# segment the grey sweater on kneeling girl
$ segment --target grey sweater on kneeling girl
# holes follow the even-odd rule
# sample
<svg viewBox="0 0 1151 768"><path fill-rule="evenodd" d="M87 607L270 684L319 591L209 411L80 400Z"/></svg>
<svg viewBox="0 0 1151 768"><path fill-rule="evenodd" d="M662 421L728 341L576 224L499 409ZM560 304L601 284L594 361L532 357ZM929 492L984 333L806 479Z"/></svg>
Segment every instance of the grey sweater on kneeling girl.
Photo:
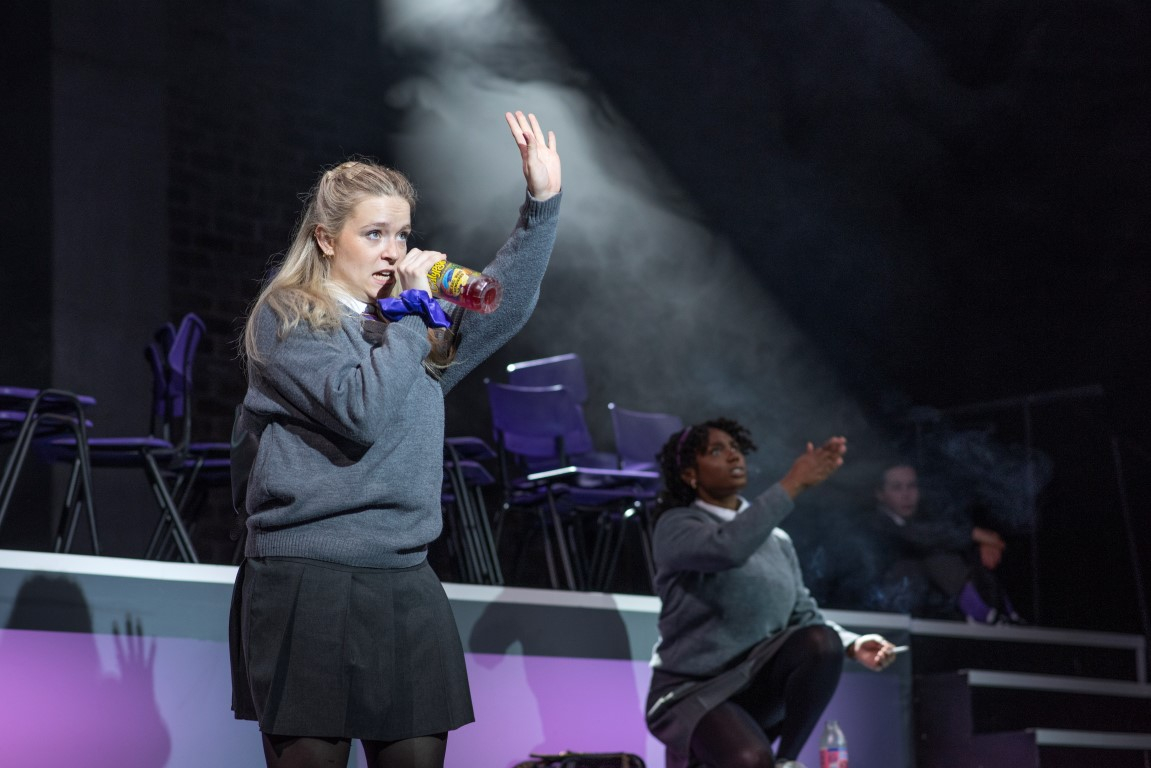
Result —
<svg viewBox="0 0 1151 768"><path fill-rule="evenodd" d="M660 637L653 655L652 666L669 672L700 678L718 674L740 660L753 646L791 627L820 623L836 629L846 646L857 637L823 616L804 584L796 552L788 534L776 527L793 509L793 501L779 484L774 484L728 521L700 506L672 508L661 514L654 529L653 548L656 569L655 588L662 602L659 624Z"/></svg>

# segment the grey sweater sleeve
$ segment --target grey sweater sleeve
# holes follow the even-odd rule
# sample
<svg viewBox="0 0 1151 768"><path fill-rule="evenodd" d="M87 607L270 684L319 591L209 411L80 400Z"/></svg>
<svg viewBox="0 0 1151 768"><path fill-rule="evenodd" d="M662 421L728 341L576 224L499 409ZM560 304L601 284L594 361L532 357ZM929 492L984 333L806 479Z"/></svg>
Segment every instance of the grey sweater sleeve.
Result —
<svg viewBox="0 0 1151 768"><path fill-rule="evenodd" d="M539 297L540 287L555 241L562 192L545 201L539 201L528 195L523 203L515 229L484 273L496 278L502 286L502 299L496 311L487 315L464 310L458 333L459 341L454 362L444 370L440 380L444 393L448 392L479 364L501 347L521 329L530 317Z"/></svg>
<svg viewBox="0 0 1151 768"><path fill-rule="evenodd" d="M661 575L682 571L716 572L731 569L743 564L766 540L774 529L793 509L793 502L779 484L774 484L752 502L750 507L730 521L723 523L702 509L692 509L688 512L669 515L655 527L653 549L656 554L656 568Z"/></svg>

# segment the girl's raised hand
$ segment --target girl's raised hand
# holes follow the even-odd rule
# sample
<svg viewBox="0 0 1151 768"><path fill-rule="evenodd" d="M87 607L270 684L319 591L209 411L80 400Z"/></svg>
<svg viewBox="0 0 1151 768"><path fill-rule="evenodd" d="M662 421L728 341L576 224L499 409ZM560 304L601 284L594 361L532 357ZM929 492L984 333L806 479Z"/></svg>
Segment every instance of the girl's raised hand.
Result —
<svg viewBox="0 0 1151 768"><path fill-rule="evenodd" d="M537 119L531 112L526 115L521 111L505 113L505 118L520 151L523 165L523 170L530 194L538 200L546 200L558 193L561 188L561 165L554 132L548 130L546 139Z"/></svg>

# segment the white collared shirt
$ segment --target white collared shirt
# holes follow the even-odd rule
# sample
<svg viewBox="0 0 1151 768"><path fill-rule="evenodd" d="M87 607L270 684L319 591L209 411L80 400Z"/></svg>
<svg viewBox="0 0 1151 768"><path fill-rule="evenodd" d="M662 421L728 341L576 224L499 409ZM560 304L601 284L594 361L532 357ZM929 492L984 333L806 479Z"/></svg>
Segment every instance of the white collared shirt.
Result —
<svg viewBox="0 0 1151 768"><path fill-rule="evenodd" d="M878 505L878 510L888 517L897 525L901 527L907 524L907 519L887 507L882 505Z"/></svg>
<svg viewBox="0 0 1151 768"><path fill-rule="evenodd" d="M339 302L357 313L362 315L368 311L368 304L358 300L344 293L340 292L335 295Z"/></svg>
<svg viewBox="0 0 1151 768"><path fill-rule="evenodd" d="M750 506L750 502L745 498L740 496L740 505L738 509L734 510L709 503L701 500L697 498L692 504L710 513L724 521L730 521L734 519L736 515L742 512Z"/></svg>

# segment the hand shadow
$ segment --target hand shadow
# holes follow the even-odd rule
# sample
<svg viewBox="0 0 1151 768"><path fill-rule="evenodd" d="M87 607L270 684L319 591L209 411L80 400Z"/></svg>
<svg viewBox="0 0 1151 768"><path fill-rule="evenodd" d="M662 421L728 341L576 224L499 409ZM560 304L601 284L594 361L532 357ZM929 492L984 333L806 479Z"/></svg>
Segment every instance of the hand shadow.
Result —
<svg viewBox="0 0 1151 768"><path fill-rule="evenodd" d="M523 744L526 753L558 753L564 751L619 751L643 754L646 736L640 693L635 680L627 629L620 614L616 610L508 603L497 599L488 603L467 637L467 648L476 664L492 672L491 683L517 688L516 681L502 678L499 669L519 643L524 681L534 701L501 696L497 703L502 711L485 713L506 723L518 723L515 736L522 737L529 731L523 726L538 718L542 731L540 742ZM519 664L507 666L508 670L520 669Z"/></svg>
<svg viewBox="0 0 1151 768"><path fill-rule="evenodd" d="M100 647L108 638L93 634L92 614L81 587L70 577L34 574L21 584L4 630L0 630L0 680L4 681L0 702L0 752L6 764L61 768L83 765L113 765L131 768L157 768L166 764L171 752L171 736L159 713L154 691L155 639L146 642L140 622L127 618L123 634L114 622L112 640L118 673L106 674L101 663Z"/></svg>

